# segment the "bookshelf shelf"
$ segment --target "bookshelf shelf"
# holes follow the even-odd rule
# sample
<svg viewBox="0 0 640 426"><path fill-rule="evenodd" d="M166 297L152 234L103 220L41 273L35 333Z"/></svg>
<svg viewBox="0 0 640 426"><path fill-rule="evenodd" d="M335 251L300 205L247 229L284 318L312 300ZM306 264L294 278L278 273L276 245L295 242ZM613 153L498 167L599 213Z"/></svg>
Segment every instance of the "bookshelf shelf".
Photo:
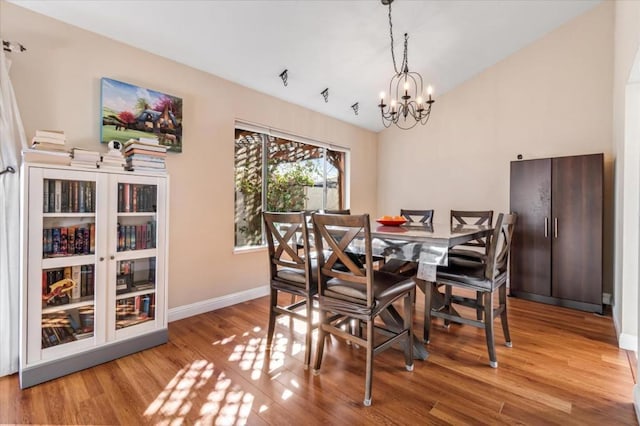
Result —
<svg viewBox="0 0 640 426"><path fill-rule="evenodd" d="M21 279L21 339L20 386L24 388L113 359L166 342L168 338L166 310L168 175L155 176L97 169L81 170L63 165L46 165L24 162L21 171L23 193L21 209L24 213L21 255L22 262Z"/></svg>

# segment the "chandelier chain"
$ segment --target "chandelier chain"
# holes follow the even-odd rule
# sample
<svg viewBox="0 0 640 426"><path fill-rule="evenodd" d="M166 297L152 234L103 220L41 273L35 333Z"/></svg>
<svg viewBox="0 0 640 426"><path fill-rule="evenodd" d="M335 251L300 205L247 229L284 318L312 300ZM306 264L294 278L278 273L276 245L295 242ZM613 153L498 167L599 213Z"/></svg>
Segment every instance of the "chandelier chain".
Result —
<svg viewBox="0 0 640 426"><path fill-rule="evenodd" d="M394 69L396 73L397 74L398 74L398 70L395 57L394 50L393 28L392 28L391 7L391 3L393 2L389 2L388 7L389 5L389 10L388 15L389 19L390 37L391 44L390 45ZM406 39L405 41L405 53L406 51Z"/></svg>

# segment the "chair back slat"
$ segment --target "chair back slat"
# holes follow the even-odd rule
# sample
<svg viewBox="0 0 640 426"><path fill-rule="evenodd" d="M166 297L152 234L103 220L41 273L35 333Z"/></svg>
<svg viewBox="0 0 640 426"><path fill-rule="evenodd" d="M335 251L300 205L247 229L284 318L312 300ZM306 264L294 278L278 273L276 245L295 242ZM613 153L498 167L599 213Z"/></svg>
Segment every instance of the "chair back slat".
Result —
<svg viewBox="0 0 640 426"><path fill-rule="evenodd" d="M278 270L278 266L302 270L304 270L308 282L310 282L311 272L311 267L310 260L308 255L309 251L308 232L307 224L303 213L284 213L264 212L263 217L265 225L270 263L270 273L272 279L276 277ZM298 247L301 243L303 247L303 256L299 254Z"/></svg>
<svg viewBox="0 0 640 426"><path fill-rule="evenodd" d="M452 227L459 225L465 225L469 224L474 225L484 225L491 226L493 219L493 210L479 211L473 211L451 210L450 215L450 223ZM484 248L486 253L487 242L486 238L482 238L473 240L460 245L473 247Z"/></svg>
<svg viewBox="0 0 640 426"><path fill-rule="evenodd" d="M407 219L408 222L418 222L427 225L433 224L434 209L428 210L419 210L401 209L400 215Z"/></svg>
<svg viewBox="0 0 640 426"><path fill-rule="evenodd" d="M318 263L319 279L318 285L319 293L323 294L325 287L325 283L328 279L335 278L349 282L367 285L367 302L370 306L373 302L372 265L372 255L369 214L359 215L327 214L313 213L313 222ZM353 253L349 253L348 248L354 240L364 238L365 263L360 265L353 261Z"/></svg>
<svg viewBox="0 0 640 426"><path fill-rule="evenodd" d="M506 273L508 264L512 238L517 216L515 213L507 214L500 213L493 232L488 239L488 247L487 260L485 268L485 278L490 279L495 279L500 275Z"/></svg>

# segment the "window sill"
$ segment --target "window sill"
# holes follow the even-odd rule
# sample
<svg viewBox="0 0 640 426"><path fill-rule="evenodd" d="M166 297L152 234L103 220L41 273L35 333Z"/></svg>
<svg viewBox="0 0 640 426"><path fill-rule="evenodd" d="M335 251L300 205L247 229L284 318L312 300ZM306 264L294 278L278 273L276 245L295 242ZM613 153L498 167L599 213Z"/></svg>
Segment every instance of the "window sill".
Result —
<svg viewBox="0 0 640 426"><path fill-rule="evenodd" d="M262 252L267 250L267 246L265 245L262 245L258 246L250 246L238 247L234 248L233 253L234 254L245 254L249 253Z"/></svg>

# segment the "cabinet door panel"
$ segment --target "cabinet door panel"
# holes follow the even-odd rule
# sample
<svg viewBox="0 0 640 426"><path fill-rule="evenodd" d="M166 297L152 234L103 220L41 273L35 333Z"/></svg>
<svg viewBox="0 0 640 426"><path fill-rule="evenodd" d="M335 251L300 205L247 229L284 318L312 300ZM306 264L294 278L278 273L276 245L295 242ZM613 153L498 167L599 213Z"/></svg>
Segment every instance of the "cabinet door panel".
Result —
<svg viewBox="0 0 640 426"><path fill-rule="evenodd" d="M512 291L531 293L544 296L550 296L551 270L551 260L550 256L551 242L550 236L551 204L551 163L550 159L511 162L510 203L510 210L518 215L512 243L510 279L510 287Z"/></svg>
<svg viewBox="0 0 640 426"><path fill-rule="evenodd" d="M552 295L559 298L600 305L602 298L602 240L603 194L603 154L582 156L554 158L552 168L553 202L552 209L554 224L554 236L552 246L553 275L552 280Z"/></svg>

